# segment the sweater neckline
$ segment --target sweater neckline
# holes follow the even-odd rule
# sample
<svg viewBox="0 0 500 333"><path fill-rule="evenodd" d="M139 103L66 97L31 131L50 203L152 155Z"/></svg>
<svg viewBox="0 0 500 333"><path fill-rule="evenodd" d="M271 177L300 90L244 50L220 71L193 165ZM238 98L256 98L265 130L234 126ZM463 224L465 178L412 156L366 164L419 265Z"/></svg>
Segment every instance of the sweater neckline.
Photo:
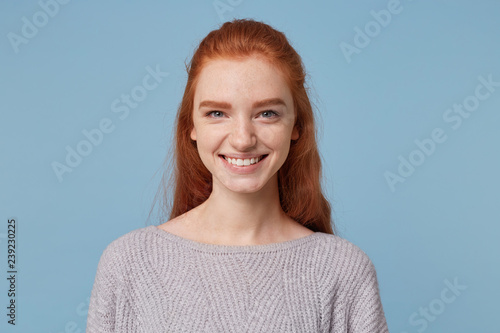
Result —
<svg viewBox="0 0 500 333"><path fill-rule="evenodd" d="M228 245L204 243L182 237L159 228L155 225L150 225L145 228L148 229L161 237L177 244L183 245L202 252L221 253L251 253L274 252L287 249L305 244L317 239L320 236L321 232L315 232L312 234L299 238L281 242L264 244L250 245Z"/></svg>

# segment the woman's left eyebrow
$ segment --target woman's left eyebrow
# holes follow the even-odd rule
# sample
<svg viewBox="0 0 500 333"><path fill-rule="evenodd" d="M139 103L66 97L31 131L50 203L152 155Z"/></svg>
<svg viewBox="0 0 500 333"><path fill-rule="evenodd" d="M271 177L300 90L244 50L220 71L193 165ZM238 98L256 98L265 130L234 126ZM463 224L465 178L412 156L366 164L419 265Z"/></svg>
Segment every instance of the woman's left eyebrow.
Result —
<svg viewBox="0 0 500 333"><path fill-rule="evenodd" d="M271 98L256 102L253 104L253 108L259 108L274 105L281 105L286 106L286 103L280 98Z"/></svg>

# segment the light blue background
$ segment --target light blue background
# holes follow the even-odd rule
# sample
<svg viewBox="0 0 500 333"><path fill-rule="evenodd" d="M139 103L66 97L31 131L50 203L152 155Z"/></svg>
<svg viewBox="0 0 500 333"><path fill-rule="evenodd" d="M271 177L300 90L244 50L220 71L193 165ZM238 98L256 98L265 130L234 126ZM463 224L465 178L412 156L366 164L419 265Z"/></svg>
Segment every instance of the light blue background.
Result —
<svg viewBox="0 0 500 333"><path fill-rule="evenodd" d="M0 284L1 332L84 332L88 302L99 257L109 242L134 229L144 227L158 183L163 160L170 144L172 123L186 80L184 62L190 59L194 47L207 33L233 17L247 17L265 21L286 34L301 55L310 76L311 95L318 109L320 147L324 162L325 188L334 208L334 218L341 235L366 251L376 266L383 305L391 332L497 332L500 292L499 244L500 200L499 192L500 88L496 88L455 131L442 117L447 109L473 95L480 75L500 82L500 1L401 1L402 10L348 62L339 45L343 42L354 45L355 27L364 28L373 18L369 11L387 8L389 1L294 1L232 0L231 10L219 16L212 1L102 1L68 2L16 53L8 38L9 32L22 35L23 15L30 21L42 7L35 1L0 3L0 87L1 95L0 142L0 257L2 276L6 276L6 224L9 217L18 219L18 326L6 324L7 284L5 277ZM65 173L60 183L51 166L52 161L64 162L67 145L74 149L84 137L81 131L95 129L103 118L110 118L115 127L71 173ZM442 128L447 137L404 182L396 184L392 192L383 175L387 171L397 173L399 155L407 158L417 147L414 141L429 138L434 128ZM112 111L110 103L143 82L146 66L170 73L123 121ZM434 320L412 325L409 317L430 305L439 310L441 294L454 279L466 287Z"/></svg>

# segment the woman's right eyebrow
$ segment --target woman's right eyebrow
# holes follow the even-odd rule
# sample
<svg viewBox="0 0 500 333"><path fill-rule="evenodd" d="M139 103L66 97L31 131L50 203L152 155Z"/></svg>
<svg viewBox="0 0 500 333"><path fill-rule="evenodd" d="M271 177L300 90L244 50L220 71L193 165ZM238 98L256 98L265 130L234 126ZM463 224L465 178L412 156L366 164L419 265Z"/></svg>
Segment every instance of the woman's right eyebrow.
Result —
<svg viewBox="0 0 500 333"><path fill-rule="evenodd" d="M199 105L199 108L208 107L206 108L223 109L231 109L232 105L229 103L225 102L221 102L209 100L204 100L206 101L202 101ZM280 98L270 98L260 101L258 101L253 104L253 108L257 108L269 106L274 105L281 105L286 106L286 103Z"/></svg>
<svg viewBox="0 0 500 333"><path fill-rule="evenodd" d="M221 109L231 109L231 104L226 102L220 102L208 100L204 100L206 101L202 101L199 105L199 108L203 108L204 107L208 108Z"/></svg>

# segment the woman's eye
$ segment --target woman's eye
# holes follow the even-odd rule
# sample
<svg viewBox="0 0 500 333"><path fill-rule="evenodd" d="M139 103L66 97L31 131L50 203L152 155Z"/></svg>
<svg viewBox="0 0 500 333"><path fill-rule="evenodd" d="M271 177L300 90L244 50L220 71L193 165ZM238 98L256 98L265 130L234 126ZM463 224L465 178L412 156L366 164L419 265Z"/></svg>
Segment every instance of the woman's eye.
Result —
<svg viewBox="0 0 500 333"><path fill-rule="evenodd" d="M207 113L207 116L210 116L216 118L222 117L225 114L221 111L213 110L215 111L211 111Z"/></svg>
<svg viewBox="0 0 500 333"><path fill-rule="evenodd" d="M278 113L272 110L267 110L265 111L264 111L260 114L265 118L270 118L274 117L278 115Z"/></svg>

